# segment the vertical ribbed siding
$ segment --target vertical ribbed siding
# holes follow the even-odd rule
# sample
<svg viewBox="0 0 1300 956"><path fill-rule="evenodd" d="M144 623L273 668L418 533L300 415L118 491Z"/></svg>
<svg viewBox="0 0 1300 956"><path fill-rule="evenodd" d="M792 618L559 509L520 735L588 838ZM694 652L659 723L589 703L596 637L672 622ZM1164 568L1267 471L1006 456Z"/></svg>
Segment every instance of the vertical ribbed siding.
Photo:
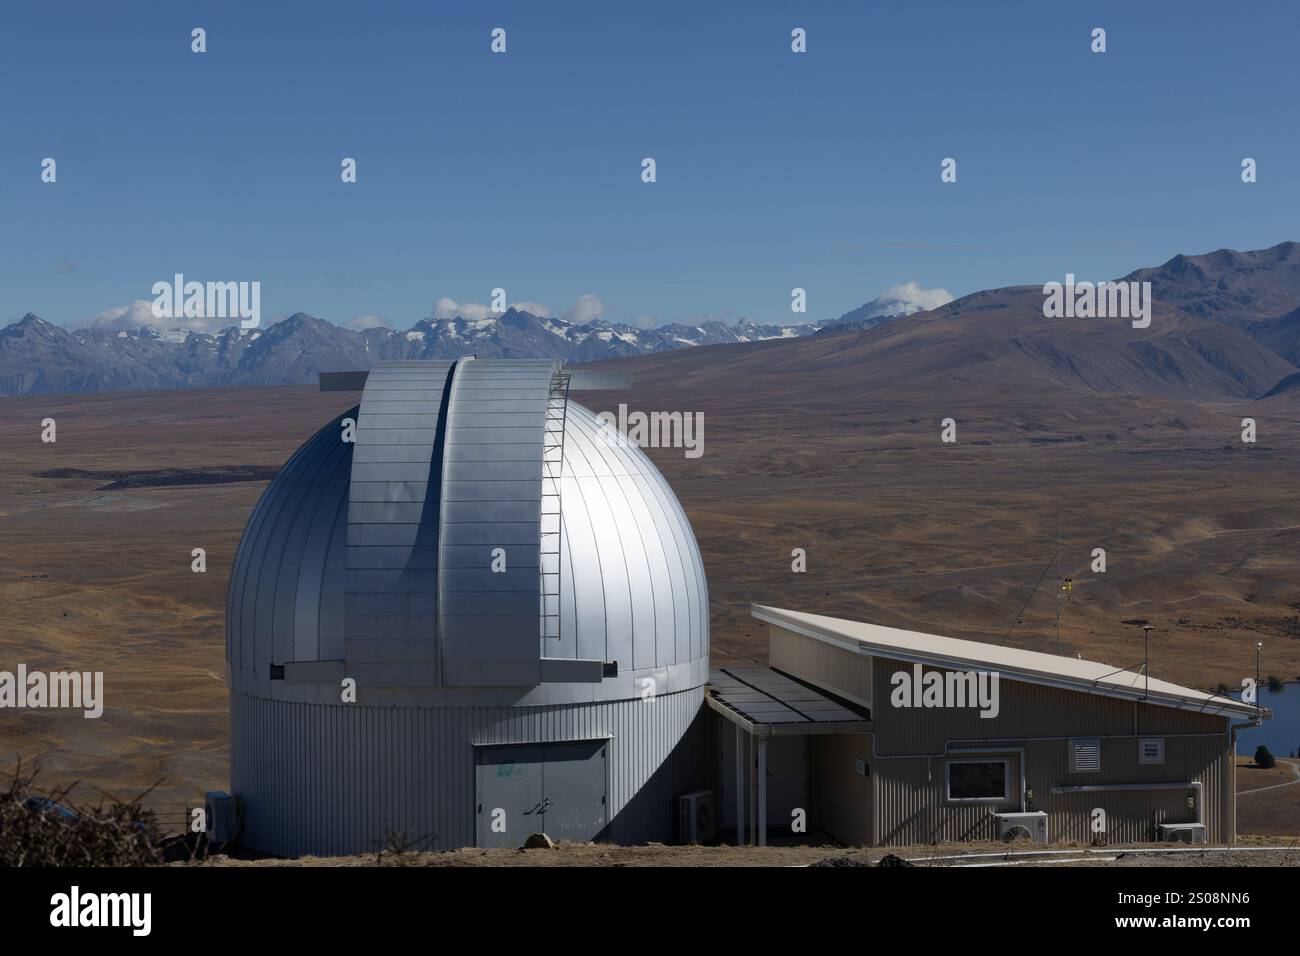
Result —
<svg viewBox="0 0 1300 956"><path fill-rule="evenodd" d="M676 796L705 785L711 770L702 734L703 687L646 701L636 700L549 707L376 707L296 703L232 694L231 786L243 805L246 844L283 856L371 853L382 845L389 829L403 833L424 849L451 849L476 843L475 744L543 742L611 737L608 839L622 844L676 839Z"/></svg>
<svg viewBox="0 0 1300 956"><path fill-rule="evenodd" d="M830 690L844 698L871 709L873 698L873 658L790 630L770 623L769 628L769 666L819 687Z"/></svg>
<svg viewBox="0 0 1300 956"><path fill-rule="evenodd" d="M1005 679L1000 682L1000 710L997 718L982 719L975 710L894 708L890 702L892 673L911 670L911 664L878 657L874 670L874 779L879 843L899 845L946 840L997 839L995 813L1020 810L1020 747L1025 751L1025 786L1034 792L1032 809L1048 812L1050 840L1091 842L1091 812L1100 806L1107 814L1107 842L1148 842L1157 838L1159 823L1189 822L1195 814L1186 807L1190 788L1052 793L1052 786L1200 783L1207 841L1227 842L1233 838L1230 810L1233 766L1223 717ZM946 801L946 750L979 748L982 754L1011 759L1012 799L1000 804L959 804ZM1068 761L1068 737L1101 737L1101 772L1070 772ZM1165 762L1159 766L1138 764L1138 738L1144 736L1165 738Z"/></svg>
<svg viewBox="0 0 1300 956"><path fill-rule="evenodd" d="M1026 743L1026 786L1034 792L1033 810L1047 811L1051 841L1092 842L1091 817L1094 808L1104 808L1107 818L1106 843L1150 842L1156 840L1159 823L1189 822L1194 816L1185 803L1190 790L1124 790L1052 794L1051 784L1064 778L1066 761L1064 742ZM960 805L945 803L945 758L877 759L871 769L876 780L875 803L879 817L879 842L883 845L925 844L929 842L998 839L993 813L1020 810L1018 798L1001 805ZM1198 763L1201 770L1187 775L1166 765L1161 782L1200 781L1206 839L1215 843L1230 842L1232 831L1225 799L1230 783L1231 763L1225 749L1210 738L1167 739L1168 749L1179 753L1179 760ZM1103 773L1094 783L1130 783L1130 767L1121 766L1103 751ZM989 749L990 757L1009 757L1014 791L1019 786L1019 755L1013 751ZM1110 745L1137 744L1128 740L1105 742Z"/></svg>

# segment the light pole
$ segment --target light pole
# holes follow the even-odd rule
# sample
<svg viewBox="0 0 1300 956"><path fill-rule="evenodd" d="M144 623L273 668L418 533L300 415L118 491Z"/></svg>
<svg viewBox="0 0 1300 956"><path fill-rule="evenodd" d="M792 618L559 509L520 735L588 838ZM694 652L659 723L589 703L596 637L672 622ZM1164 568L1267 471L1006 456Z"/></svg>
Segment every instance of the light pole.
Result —
<svg viewBox="0 0 1300 956"><path fill-rule="evenodd" d="M1144 700L1149 697L1149 636L1154 627L1149 624L1143 624L1144 638Z"/></svg>
<svg viewBox="0 0 1300 956"><path fill-rule="evenodd" d="M1258 641L1255 644L1255 689L1257 714L1261 707L1259 699L1260 695L1260 656L1262 648L1262 642Z"/></svg>

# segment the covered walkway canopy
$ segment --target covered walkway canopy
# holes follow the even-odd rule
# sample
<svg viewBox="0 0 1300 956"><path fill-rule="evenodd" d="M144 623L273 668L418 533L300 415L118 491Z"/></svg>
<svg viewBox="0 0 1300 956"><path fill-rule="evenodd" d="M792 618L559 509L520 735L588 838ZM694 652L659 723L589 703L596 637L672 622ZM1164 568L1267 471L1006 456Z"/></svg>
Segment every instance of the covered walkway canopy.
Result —
<svg viewBox="0 0 1300 956"><path fill-rule="evenodd" d="M767 739L772 736L826 734L865 733L870 731L869 714L853 705L839 701L770 667L744 666L711 670L706 699L708 706L734 724L736 729L735 795L738 843L744 843L744 766L740 755L749 752L750 833L760 847L767 844L767 773Z"/></svg>

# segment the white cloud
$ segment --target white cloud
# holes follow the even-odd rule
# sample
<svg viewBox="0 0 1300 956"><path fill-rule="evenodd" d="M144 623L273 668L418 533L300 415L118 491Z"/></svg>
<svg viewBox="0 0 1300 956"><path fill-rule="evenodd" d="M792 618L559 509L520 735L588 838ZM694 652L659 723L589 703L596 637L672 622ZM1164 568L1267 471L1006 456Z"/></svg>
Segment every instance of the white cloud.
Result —
<svg viewBox="0 0 1300 956"><path fill-rule="evenodd" d="M444 320L458 317L472 321L498 317L503 313L492 311L487 304L466 302L461 304L448 296L436 299L432 312L433 319ZM606 306L599 296L590 292L581 297L571 306L558 316L568 322L581 325L603 317L606 312ZM508 307L543 318L552 318L556 315L549 307L542 303L530 301L509 301Z"/></svg>
<svg viewBox="0 0 1300 956"><path fill-rule="evenodd" d="M146 327L153 327L160 330L177 329L209 333L237 323L233 319L226 318L184 317L158 318L153 315L152 300L137 299L128 305L108 309L88 321L81 323L81 327L111 330L131 330Z"/></svg>
<svg viewBox="0 0 1300 956"><path fill-rule="evenodd" d="M458 317L471 321L497 317L504 313L493 311L487 304L477 303L459 303L448 297L441 297L435 301L432 314L435 320L444 320ZM543 304L532 302L507 302L508 307L527 312L540 317L552 317L552 311Z"/></svg>
<svg viewBox="0 0 1300 956"><path fill-rule="evenodd" d="M924 289L914 280L905 283L891 287L870 303L869 315L905 315L935 309L952 301L953 297L947 290L940 288Z"/></svg>
<svg viewBox="0 0 1300 956"><path fill-rule="evenodd" d="M491 311L486 305L479 303L459 303L448 297L441 297L434 303L433 318L441 320L450 319L458 317L473 321L493 317L498 314Z"/></svg>
<svg viewBox="0 0 1300 956"><path fill-rule="evenodd" d="M382 317L372 314L355 316L343 323L343 327L352 330L360 330L376 328L389 328L388 324Z"/></svg>
<svg viewBox="0 0 1300 956"><path fill-rule="evenodd" d="M582 325L602 317L605 311L604 303L597 295L589 293L580 297L573 306L561 314L561 318L571 323Z"/></svg>
<svg viewBox="0 0 1300 956"><path fill-rule="evenodd" d="M439 320L444 320L454 318L460 313L461 306L454 300L448 297L442 297L436 300L432 312L432 318ZM477 308L486 309L486 307L480 306Z"/></svg>

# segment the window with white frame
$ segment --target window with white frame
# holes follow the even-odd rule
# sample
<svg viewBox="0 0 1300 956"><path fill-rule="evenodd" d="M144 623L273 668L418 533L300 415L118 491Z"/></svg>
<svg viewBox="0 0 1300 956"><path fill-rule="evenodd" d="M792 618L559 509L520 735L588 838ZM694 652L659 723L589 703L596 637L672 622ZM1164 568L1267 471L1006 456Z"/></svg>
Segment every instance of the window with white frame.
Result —
<svg viewBox="0 0 1300 956"><path fill-rule="evenodd" d="M946 796L949 801L1005 801L1010 799L1010 760L1004 758L992 759L950 760L946 766Z"/></svg>

